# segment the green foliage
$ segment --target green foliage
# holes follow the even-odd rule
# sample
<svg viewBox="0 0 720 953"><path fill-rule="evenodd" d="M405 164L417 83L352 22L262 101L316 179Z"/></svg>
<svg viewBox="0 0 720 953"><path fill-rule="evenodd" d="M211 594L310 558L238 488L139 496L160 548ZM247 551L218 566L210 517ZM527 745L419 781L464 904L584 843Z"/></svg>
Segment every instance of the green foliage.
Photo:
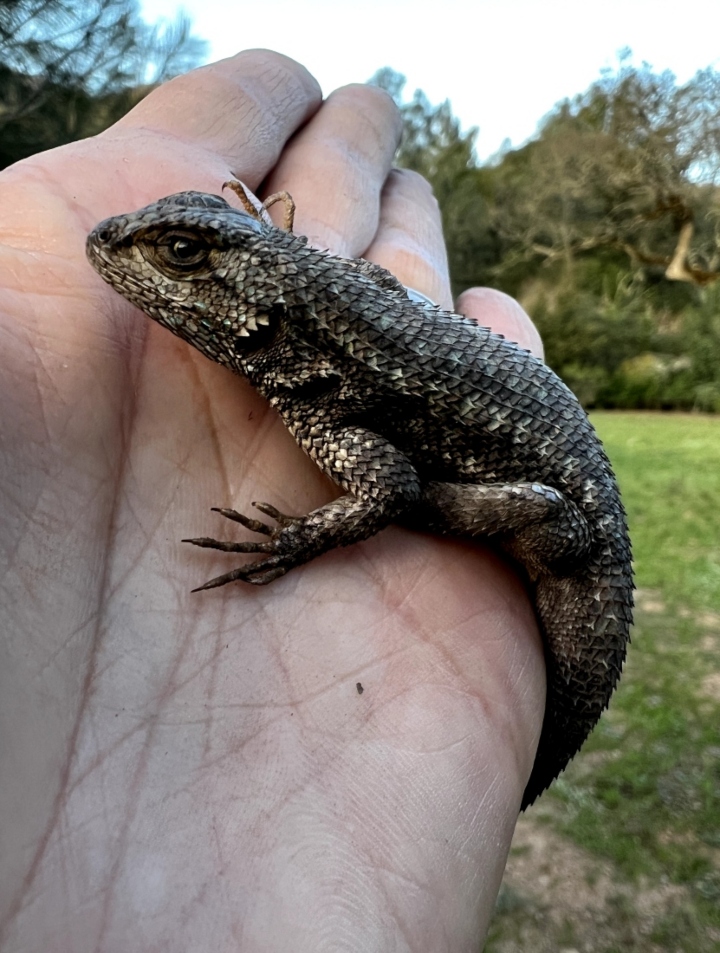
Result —
<svg viewBox="0 0 720 953"><path fill-rule="evenodd" d="M547 361L575 392L582 402L590 406L605 406L615 396L618 375L623 363L639 355L659 350L661 345L648 303L627 275L614 275L610 272L603 290L566 288L553 299L544 294L538 298L533 308L533 315L545 345Z"/></svg>
<svg viewBox="0 0 720 953"><path fill-rule="evenodd" d="M565 290L552 299L540 295L531 310L545 343L547 361L559 373L586 406L612 408L675 409L720 412L720 286L691 290L692 302L685 304L675 312L662 308L662 296L631 276L624 273L613 287L609 278L605 291L599 294L589 290Z"/></svg>
<svg viewBox="0 0 720 953"><path fill-rule="evenodd" d="M687 308L683 315L682 326L684 337L684 350L691 362L692 373L691 384L695 409L709 412L720 413L720 285L714 285L701 292L696 306Z"/></svg>
<svg viewBox="0 0 720 953"><path fill-rule="evenodd" d="M71 0L0 0L0 168L27 156L101 131L121 116L156 83L197 63L203 53L205 44L190 35L188 20L182 14L173 22L149 26L140 19L137 0L86 0L80 4Z"/></svg>

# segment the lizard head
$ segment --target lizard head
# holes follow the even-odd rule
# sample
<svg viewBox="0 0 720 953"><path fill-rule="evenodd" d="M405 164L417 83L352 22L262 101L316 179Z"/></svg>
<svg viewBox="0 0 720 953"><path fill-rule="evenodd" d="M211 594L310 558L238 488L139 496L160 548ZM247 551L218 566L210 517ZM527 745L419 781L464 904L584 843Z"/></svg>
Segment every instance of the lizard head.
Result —
<svg viewBox="0 0 720 953"><path fill-rule="evenodd" d="M285 302L276 264L273 239L286 233L232 206L219 196L196 192L182 192L163 199L136 212L109 218L99 223L88 236L86 250L90 263L113 288L159 323L186 340L216 362L233 365L233 355L257 346L253 336L268 326L273 309Z"/></svg>

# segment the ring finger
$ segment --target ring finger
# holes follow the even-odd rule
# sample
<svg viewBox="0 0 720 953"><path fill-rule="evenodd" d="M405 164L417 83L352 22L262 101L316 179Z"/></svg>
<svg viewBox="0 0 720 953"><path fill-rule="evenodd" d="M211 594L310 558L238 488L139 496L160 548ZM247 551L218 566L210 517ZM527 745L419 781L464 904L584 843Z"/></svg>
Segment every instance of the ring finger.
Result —
<svg viewBox="0 0 720 953"><path fill-rule="evenodd" d="M376 234L363 256L389 270L405 285L422 293L444 308L453 309L447 258L439 206L427 181L416 173L406 170L394 169L388 176L383 190L379 226Z"/></svg>

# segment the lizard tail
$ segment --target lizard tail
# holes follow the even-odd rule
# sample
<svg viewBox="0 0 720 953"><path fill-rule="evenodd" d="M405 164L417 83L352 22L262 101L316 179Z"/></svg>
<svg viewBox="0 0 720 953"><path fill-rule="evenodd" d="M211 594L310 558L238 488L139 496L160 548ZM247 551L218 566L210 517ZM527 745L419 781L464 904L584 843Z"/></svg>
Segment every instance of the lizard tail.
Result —
<svg viewBox="0 0 720 953"><path fill-rule="evenodd" d="M546 710L534 766L523 796L522 810L531 805L559 774L578 751L606 708L620 675L626 652L632 620L633 588L630 573L622 569L623 561L606 558L588 566L586 572L568 578L542 577L537 581L536 606L546 649L547 683Z"/></svg>

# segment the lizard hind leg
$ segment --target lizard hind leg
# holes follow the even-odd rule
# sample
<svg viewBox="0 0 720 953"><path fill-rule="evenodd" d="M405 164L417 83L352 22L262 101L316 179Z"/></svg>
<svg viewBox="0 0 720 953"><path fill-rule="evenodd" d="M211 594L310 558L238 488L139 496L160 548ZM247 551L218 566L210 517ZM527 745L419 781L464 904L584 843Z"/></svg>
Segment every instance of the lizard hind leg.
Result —
<svg viewBox="0 0 720 953"><path fill-rule="evenodd" d="M536 611L546 649L547 689L546 710L534 766L521 803L525 809L559 774L582 745L608 703L622 668L632 616L632 582L628 564L618 558L614 547L625 545L620 535L594 527L594 535L579 508L559 491L536 482L501 485L470 485L435 483L425 487L420 512L427 528L443 533L490 539L524 567L533 585Z"/></svg>
<svg viewBox="0 0 720 953"><path fill-rule="evenodd" d="M421 518L429 530L445 534L487 539L498 543L500 547L525 567L531 578L548 569L561 570L563 564L576 566L584 561L590 546L590 532L586 519L574 503L554 488L538 483L494 484L469 484L429 483L424 491L421 506Z"/></svg>

